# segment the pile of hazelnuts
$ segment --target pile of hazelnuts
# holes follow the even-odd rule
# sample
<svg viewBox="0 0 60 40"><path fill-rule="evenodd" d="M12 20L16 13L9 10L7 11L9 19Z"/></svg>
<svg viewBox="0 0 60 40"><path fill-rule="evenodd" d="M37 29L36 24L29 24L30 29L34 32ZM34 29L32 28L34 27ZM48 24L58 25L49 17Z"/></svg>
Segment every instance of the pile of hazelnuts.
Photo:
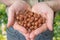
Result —
<svg viewBox="0 0 60 40"><path fill-rule="evenodd" d="M25 12L21 12L17 15L16 16L16 20L19 25L27 29L28 32L30 32L34 30L35 30L40 27L46 22L46 18L42 17L41 14L35 13L28 10L25 10Z"/></svg>

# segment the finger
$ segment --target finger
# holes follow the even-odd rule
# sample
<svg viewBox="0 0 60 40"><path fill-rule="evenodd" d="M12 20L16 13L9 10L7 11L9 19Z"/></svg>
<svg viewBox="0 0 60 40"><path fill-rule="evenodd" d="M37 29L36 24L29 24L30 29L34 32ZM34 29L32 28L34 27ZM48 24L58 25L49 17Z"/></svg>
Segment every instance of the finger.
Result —
<svg viewBox="0 0 60 40"><path fill-rule="evenodd" d="M8 20L7 27L9 27L13 25L14 23L14 10L11 8L9 8L8 11Z"/></svg>
<svg viewBox="0 0 60 40"><path fill-rule="evenodd" d="M30 39L27 35L26 40L30 40Z"/></svg>
<svg viewBox="0 0 60 40"><path fill-rule="evenodd" d="M54 13L50 8L51 11L47 13L47 23L46 21L48 29L51 31L53 31L53 21L54 17Z"/></svg>
<svg viewBox="0 0 60 40"><path fill-rule="evenodd" d="M18 1L14 3L13 6L16 11L20 11L21 10L22 11L30 8L29 4L28 4L24 1Z"/></svg>
<svg viewBox="0 0 60 40"><path fill-rule="evenodd" d="M27 38L26 40L31 40Z"/></svg>
<svg viewBox="0 0 60 40"><path fill-rule="evenodd" d="M30 39L33 40L35 39Z"/></svg>
<svg viewBox="0 0 60 40"><path fill-rule="evenodd" d="M33 31L30 35L30 39L33 40L34 40L36 36Z"/></svg>
<svg viewBox="0 0 60 40"><path fill-rule="evenodd" d="M30 34L30 39L33 40L34 39L36 35L35 34L33 30Z"/></svg>
<svg viewBox="0 0 60 40"><path fill-rule="evenodd" d="M30 34L28 33L26 34L22 34L25 36L26 40L30 40L30 36L29 38Z"/></svg>
<svg viewBox="0 0 60 40"><path fill-rule="evenodd" d="M25 10L18 10L17 12L16 10L16 15L23 14L25 14L23 13L27 11Z"/></svg>
<svg viewBox="0 0 60 40"><path fill-rule="evenodd" d="M46 24L43 24L42 26L34 31L34 33L37 37L37 35L42 33L47 30L47 28Z"/></svg>
<svg viewBox="0 0 60 40"><path fill-rule="evenodd" d="M30 40L30 36L29 38L30 34L28 33L21 33L25 36L26 40Z"/></svg>

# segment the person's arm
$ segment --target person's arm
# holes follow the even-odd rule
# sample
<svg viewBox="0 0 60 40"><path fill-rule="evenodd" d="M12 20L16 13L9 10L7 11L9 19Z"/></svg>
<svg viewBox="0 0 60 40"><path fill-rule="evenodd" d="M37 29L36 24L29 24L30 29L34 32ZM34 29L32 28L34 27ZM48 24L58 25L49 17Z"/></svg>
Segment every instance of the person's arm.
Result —
<svg viewBox="0 0 60 40"><path fill-rule="evenodd" d="M0 2L8 6L12 5L15 1L21 1L19 0L0 0Z"/></svg>
<svg viewBox="0 0 60 40"><path fill-rule="evenodd" d="M46 1L42 3L45 3L49 6L55 11L56 11L60 10L60 0L55 0L51 1Z"/></svg>

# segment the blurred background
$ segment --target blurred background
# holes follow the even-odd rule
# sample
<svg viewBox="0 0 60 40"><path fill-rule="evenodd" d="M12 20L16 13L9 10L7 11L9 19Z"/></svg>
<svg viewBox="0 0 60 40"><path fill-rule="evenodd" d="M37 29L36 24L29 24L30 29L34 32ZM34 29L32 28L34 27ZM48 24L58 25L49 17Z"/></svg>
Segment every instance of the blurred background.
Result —
<svg viewBox="0 0 60 40"><path fill-rule="evenodd" d="M6 37L7 37L6 34L6 28L7 20L6 7L5 5L0 3L0 40L7 40ZM54 35L53 40L60 40L60 11L56 12L56 15L54 21Z"/></svg>

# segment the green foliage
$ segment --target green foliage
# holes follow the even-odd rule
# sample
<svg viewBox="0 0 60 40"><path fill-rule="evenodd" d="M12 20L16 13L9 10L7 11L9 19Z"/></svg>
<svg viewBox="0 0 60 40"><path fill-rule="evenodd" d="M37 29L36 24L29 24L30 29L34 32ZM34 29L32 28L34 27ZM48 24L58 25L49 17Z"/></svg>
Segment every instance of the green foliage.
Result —
<svg viewBox="0 0 60 40"><path fill-rule="evenodd" d="M5 9L6 11L6 6L4 4L0 4L0 24L3 23L7 23L7 17L6 12Z"/></svg>
<svg viewBox="0 0 60 40"><path fill-rule="evenodd" d="M6 11L6 6L4 4L0 4L0 34L2 34L1 26L3 22L5 25L7 22L7 15L5 9Z"/></svg>
<svg viewBox="0 0 60 40"><path fill-rule="evenodd" d="M58 38L60 38L60 11L56 13L56 16L54 20L55 23L54 23L54 37L55 37L55 40L58 40ZM59 40L60 40L60 39Z"/></svg>

